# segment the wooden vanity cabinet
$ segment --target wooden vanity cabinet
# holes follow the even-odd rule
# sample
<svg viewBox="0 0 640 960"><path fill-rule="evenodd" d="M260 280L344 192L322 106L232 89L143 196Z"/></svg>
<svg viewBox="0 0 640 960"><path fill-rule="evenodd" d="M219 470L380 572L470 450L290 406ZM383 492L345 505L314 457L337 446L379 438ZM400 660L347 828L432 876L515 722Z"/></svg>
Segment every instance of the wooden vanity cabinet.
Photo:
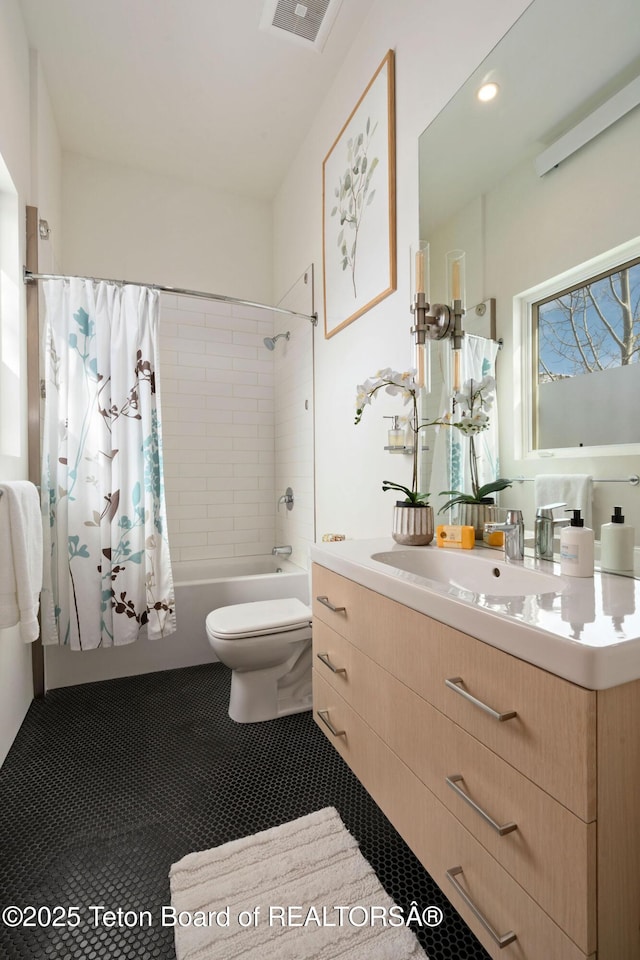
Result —
<svg viewBox="0 0 640 960"><path fill-rule="evenodd" d="M490 953L513 960L640 960L640 771L640 682L602 691L587 691L314 564L313 573L314 714L316 721Z"/></svg>

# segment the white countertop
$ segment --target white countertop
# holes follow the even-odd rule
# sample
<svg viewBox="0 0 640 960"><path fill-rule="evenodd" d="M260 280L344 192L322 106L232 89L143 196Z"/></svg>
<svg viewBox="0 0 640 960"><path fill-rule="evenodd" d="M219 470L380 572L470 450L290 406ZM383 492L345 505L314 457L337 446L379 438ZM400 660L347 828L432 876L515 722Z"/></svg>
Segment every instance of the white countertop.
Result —
<svg viewBox="0 0 640 960"><path fill-rule="evenodd" d="M640 581L632 578L596 572L593 578L561 577L559 563L524 558L523 566L557 576L558 591L520 597L496 597L463 589L451 583L428 579L373 559L371 555L391 551L442 551L434 544L424 547L399 546L390 538L371 540L349 540L311 545L310 552L312 561L377 592L557 675L589 689L605 689L640 678ZM499 566L505 562L500 552L477 546L472 553Z"/></svg>

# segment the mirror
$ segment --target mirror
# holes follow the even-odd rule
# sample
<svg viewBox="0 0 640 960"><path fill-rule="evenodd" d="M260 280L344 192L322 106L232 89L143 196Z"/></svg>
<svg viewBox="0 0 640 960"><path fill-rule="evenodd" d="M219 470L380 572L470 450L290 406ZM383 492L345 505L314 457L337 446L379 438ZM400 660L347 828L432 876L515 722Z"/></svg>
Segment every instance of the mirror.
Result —
<svg viewBox="0 0 640 960"><path fill-rule="evenodd" d="M420 238L430 242L432 301L446 299L445 254L454 247L466 250L466 303L473 304L496 298L496 335L505 342L498 361L501 476L516 476L549 471L525 462L545 455L566 458L623 455L640 452L637 430L623 430L614 443L578 438L575 445L550 439L548 450L535 443L540 431L530 305L603 272L606 258L622 264L640 256L640 191L637 184L637 158L640 139L640 106L634 108L542 176L538 174L534 161L552 144L640 75L640 18L636 0L562 0L535 0L419 139L420 197ZM589 391L593 403L615 417L615 390L606 379L602 392ZM475 93L486 80L498 83L498 95L492 102L480 103ZM436 371L447 364L447 344L436 344L431 361ZM439 396L427 400L426 414L438 412ZM570 471L583 472L573 463L562 463ZM425 480L424 489L437 489Z"/></svg>

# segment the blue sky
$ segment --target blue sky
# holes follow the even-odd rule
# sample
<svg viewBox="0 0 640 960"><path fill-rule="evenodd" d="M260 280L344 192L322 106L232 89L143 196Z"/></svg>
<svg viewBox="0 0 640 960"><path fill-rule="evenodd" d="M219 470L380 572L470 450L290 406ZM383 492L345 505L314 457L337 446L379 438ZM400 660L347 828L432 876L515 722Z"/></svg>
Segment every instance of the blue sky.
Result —
<svg viewBox="0 0 640 960"><path fill-rule="evenodd" d="M620 296L623 270L577 289L544 304L539 309L539 380L587 373L590 369L606 369L621 365L621 348L615 337L623 339L623 311L614 294ZM640 262L627 269L632 314L634 318L633 332L637 342L630 362L638 362L640 358Z"/></svg>

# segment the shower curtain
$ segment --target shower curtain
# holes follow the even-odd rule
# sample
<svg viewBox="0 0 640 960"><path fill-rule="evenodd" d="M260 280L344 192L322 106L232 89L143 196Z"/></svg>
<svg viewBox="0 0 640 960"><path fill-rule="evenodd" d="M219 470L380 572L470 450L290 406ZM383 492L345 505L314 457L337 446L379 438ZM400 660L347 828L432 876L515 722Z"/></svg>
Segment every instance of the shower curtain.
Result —
<svg viewBox="0 0 640 960"><path fill-rule="evenodd" d="M457 430L446 429L437 431L431 479L431 490L436 491L448 490L471 491L471 477L469 463L469 438ZM466 334L462 341L461 374L463 384L470 379L479 381L488 375L495 377L495 363L499 347L495 340ZM475 446L478 456L478 475L480 486L498 478L498 425L497 406L495 402L489 412L490 423L487 429L475 435ZM439 409L444 413L450 411L452 388L450 380L451 372L448 371L443 383ZM443 496L440 501L445 503L449 496Z"/></svg>
<svg viewBox="0 0 640 960"><path fill-rule="evenodd" d="M43 643L65 645L77 651L126 644L145 634L152 640L175 631L174 595L165 512L157 354L159 292L145 287L71 278L45 281L46 320L44 357L46 390L41 483L45 547L44 583L41 601Z"/></svg>
<svg viewBox="0 0 640 960"><path fill-rule="evenodd" d="M487 375L495 377L495 362L499 347L496 341L467 334L462 340L462 361L463 383L471 379L479 383ZM478 481L481 486L498 478L498 429L497 406L495 402L489 412L490 420L488 428L475 435L474 440L475 448L478 459ZM447 489L471 491L471 480L469 451L470 437L465 435L458 430L450 431L451 449L450 456L451 486Z"/></svg>

